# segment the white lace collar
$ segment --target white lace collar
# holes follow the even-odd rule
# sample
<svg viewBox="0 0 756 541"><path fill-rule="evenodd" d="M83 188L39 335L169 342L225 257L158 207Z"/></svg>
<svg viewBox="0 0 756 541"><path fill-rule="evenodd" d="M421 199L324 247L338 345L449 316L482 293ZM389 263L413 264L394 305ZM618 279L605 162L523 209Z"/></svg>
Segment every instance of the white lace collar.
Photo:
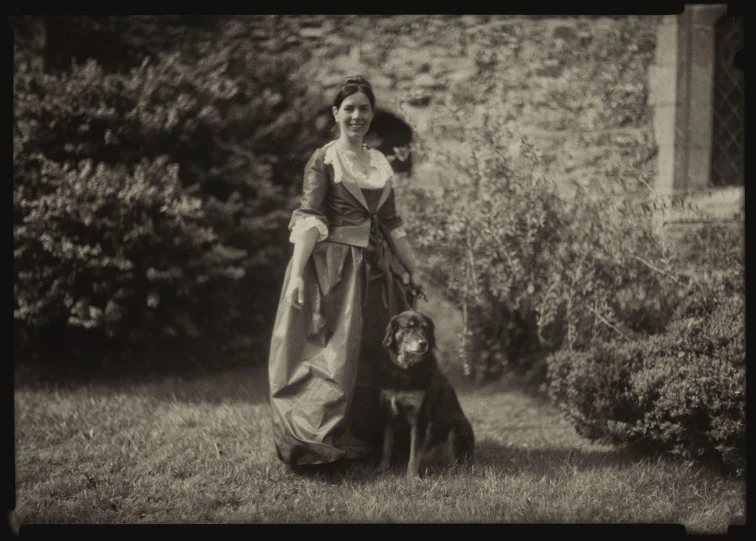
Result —
<svg viewBox="0 0 756 541"><path fill-rule="evenodd" d="M332 165L334 169L334 181L337 183L341 182L345 172L354 183L361 188L368 189L382 189L394 173L390 163L380 151L366 147L370 158L370 162L367 175L358 169L347 152L344 152L335 141L327 144L324 162Z"/></svg>

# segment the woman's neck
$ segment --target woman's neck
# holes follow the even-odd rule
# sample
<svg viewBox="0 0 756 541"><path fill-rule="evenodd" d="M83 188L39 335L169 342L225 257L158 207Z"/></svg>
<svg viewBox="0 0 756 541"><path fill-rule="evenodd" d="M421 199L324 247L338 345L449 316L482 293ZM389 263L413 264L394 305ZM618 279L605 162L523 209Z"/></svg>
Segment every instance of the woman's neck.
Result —
<svg viewBox="0 0 756 541"><path fill-rule="evenodd" d="M346 136L341 135L337 141L342 148L356 152L360 151L363 145L363 138L350 138Z"/></svg>

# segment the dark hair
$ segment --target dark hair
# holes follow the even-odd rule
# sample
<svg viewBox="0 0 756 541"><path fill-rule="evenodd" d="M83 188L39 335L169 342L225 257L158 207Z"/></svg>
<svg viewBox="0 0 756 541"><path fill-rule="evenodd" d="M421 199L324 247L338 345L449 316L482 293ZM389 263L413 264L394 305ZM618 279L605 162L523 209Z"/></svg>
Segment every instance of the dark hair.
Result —
<svg viewBox="0 0 756 541"><path fill-rule="evenodd" d="M375 109L375 97L370 83L364 78L364 77L357 75L359 76L352 76L347 78L341 86L334 100L334 107L339 108L344 99L349 96L358 92L364 93L367 97L373 110Z"/></svg>

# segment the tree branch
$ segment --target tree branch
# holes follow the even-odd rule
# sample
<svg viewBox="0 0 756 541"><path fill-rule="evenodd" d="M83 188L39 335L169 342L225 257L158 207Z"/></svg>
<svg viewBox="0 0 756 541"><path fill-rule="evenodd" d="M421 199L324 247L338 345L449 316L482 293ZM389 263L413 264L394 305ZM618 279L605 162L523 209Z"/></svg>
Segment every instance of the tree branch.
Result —
<svg viewBox="0 0 756 541"><path fill-rule="evenodd" d="M615 326L609 322L609 321L596 311L588 305L588 310L592 312L600 321L616 332L625 339L629 341L629 337L627 336Z"/></svg>
<svg viewBox="0 0 756 541"><path fill-rule="evenodd" d="M667 276L671 278L675 283L679 283L678 279L671 273L662 269L660 269L644 259L638 256L632 255L630 257L637 260L645 265L651 269L659 273Z"/></svg>

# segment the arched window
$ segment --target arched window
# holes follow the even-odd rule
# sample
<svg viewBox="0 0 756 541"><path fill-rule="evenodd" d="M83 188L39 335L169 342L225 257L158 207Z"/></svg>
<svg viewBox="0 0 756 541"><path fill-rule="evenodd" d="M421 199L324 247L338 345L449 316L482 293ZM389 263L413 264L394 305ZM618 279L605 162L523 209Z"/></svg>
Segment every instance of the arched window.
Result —
<svg viewBox="0 0 756 541"><path fill-rule="evenodd" d="M743 17L735 17L725 15L718 20L715 27L715 57L713 107L713 125L711 175L711 185L718 187L743 185L744 163L744 71L735 65L735 54L744 48L744 32Z"/></svg>
<svg viewBox="0 0 756 541"><path fill-rule="evenodd" d="M378 109L371 124L370 132L367 136L367 144L376 148L389 158L393 169L397 173L411 173L412 167L412 157L408 148L412 141L412 130L406 122L389 112Z"/></svg>

